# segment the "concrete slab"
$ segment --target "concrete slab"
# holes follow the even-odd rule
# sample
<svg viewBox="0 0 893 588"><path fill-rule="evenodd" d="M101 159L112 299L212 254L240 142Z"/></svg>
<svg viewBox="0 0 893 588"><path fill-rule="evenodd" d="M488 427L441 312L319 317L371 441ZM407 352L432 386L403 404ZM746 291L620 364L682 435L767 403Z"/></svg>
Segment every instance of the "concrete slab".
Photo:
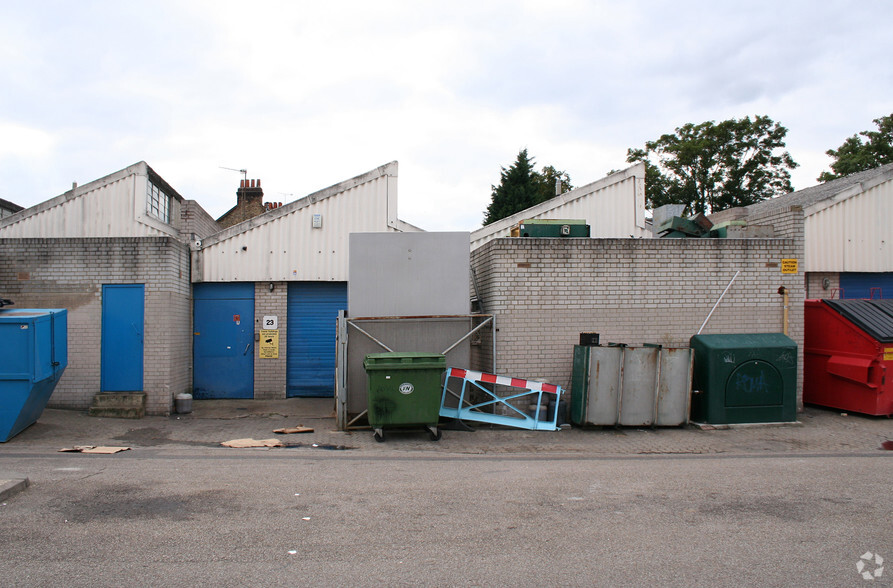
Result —
<svg viewBox="0 0 893 588"><path fill-rule="evenodd" d="M0 475L0 502L4 501L25 490L29 486L30 482L28 478L17 478L5 479L5 476Z"/></svg>
<svg viewBox="0 0 893 588"><path fill-rule="evenodd" d="M251 451L221 447L221 442L244 438L265 439L274 437L275 429L303 427L315 429L312 433L279 435L286 448L267 450L300 452L336 448L382 455L407 452L423 454L493 455L554 453L610 456L670 454L764 455L768 453L843 454L872 452L893 457L893 451L883 451L893 443L893 419L859 416L810 407L798 414L798 423L705 429L692 426L650 429L646 427L571 428L558 431L531 431L476 424L462 430L444 423L442 440L433 443L421 427L404 431L388 430L386 442L377 444L370 429L336 430L333 399L300 398L283 400L214 400L194 401L193 413L168 417L148 416L138 421L89 417L85 412L47 408L37 422L3 446L4 454L36 453L66 456L70 459L102 459L108 456L57 453L62 448L76 445L127 446L134 449L111 459L130 460L149 450L205 452L209 453ZM0 479L25 478L30 472L15 473L8 470L0 473Z"/></svg>

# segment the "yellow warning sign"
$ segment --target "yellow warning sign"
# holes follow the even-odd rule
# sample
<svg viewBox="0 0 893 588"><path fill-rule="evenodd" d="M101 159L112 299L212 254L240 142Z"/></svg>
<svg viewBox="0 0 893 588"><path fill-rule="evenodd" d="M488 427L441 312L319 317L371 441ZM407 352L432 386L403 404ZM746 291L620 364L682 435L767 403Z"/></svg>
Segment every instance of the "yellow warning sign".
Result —
<svg viewBox="0 0 893 588"><path fill-rule="evenodd" d="M884 360L887 361L893 360L893 348L887 347L889 348L884 348Z"/></svg>
<svg viewBox="0 0 893 588"><path fill-rule="evenodd" d="M798 259L781 259L781 273L786 274L798 274Z"/></svg>
<svg viewBox="0 0 893 588"><path fill-rule="evenodd" d="M259 330L259 358L272 359L278 359L279 355L279 330Z"/></svg>

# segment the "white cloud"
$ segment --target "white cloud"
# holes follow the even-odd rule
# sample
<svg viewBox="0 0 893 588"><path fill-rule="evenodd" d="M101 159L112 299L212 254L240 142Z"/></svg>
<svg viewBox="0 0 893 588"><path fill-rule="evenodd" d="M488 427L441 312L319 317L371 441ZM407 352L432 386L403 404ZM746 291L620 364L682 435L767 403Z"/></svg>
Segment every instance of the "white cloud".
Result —
<svg viewBox="0 0 893 588"><path fill-rule="evenodd" d="M765 114L789 128L788 149L801 166L794 174L796 188L808 187L829 162L824 152L892 110L893 80L886 74L893 45L887 26L893 10L887 3L831 4L762 1L735 6L703 2L590 2L585 0L424 3L403 1L302 3L168 0L151 6L107 1L56 5L51 12L30 3L0 7L7 34L0 41L0 108L5 122L0 125L0 196L29 205L63 192L74 181L84 183L144 159L179 191L218 216L233 205L239 174L219 167L247 168L249 177L261 179L269 201L297 198L395 159L400 161L400 216L427 229L471 230L478 227L501 166L508 166L525 146L540 164L567 170L578 186L625 166L625 151L685 123Z"/></svg>
<svg viewBox="0 0 893 588"><path fill-rule="evenodd" d="M15 123L0 121L0 158L19 159L27 159L44 158L49 156L57 140L48 132Z"/></svg>

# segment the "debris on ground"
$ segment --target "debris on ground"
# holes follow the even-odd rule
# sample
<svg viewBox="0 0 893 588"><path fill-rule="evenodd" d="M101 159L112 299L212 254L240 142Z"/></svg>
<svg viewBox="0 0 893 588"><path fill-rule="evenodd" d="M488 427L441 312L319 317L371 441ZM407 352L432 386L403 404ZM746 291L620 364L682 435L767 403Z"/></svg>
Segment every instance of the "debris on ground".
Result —
<svg viewBox="0 0 893 588"><path fill-rule="evenodd" d="M279 434L309 433L314 432L314 428L302 426L298 425L300 426L294 427L281 428L273 430L274 433Z"/></svg>
<svg viewBox="0 0 893 588"><path fill-rule="evenodd" d="M277 439L272 439L258 440L251 438L245 438L243 439L238 439L222 442L221 445L226 447L237 448L268 447L284 447L285 445Z"/></svg>
<svg viewBox="0 0 893 588"><path fill-rule="evenodd" d="M132 449L130 447L114 446L75 446L73 447L60 449L59 452L75 452L89 454L113 454Z"/></svg>

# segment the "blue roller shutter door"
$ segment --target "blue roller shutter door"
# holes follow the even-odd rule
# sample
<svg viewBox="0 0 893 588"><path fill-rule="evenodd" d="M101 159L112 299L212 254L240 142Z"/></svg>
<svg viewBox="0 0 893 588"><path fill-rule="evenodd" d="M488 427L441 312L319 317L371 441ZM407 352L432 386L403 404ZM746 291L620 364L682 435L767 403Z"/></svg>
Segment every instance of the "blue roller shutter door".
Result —
<svg viewBox="0 0 893 588"><path fill-rule="evenodd" d="M342 282L290 282L288 292L287 342L287 397L329 397L334 396L336 319L339 311L347 309L347 284Z"/></svg>
<svg viewBox="0 0 893 588"><path fill-rule="evenodd" d="M881 298L888 299L893 298L893 273L871 273L849 272L851 273L840 273L840 287L843 292L841 298L850 299L866 299L870 298L881 299Z"/></svg>

